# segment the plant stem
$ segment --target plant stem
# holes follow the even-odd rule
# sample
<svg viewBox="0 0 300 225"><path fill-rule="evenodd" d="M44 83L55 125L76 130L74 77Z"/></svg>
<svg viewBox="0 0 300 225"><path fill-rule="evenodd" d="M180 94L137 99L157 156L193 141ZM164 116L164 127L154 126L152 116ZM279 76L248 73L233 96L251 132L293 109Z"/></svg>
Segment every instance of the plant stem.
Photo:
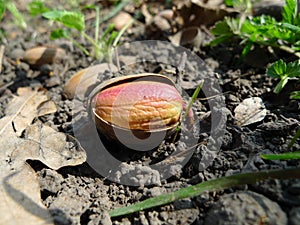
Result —
<svg viewBox="0 0 300 225"><path fill-rule="evenodd" d="M84 32L81 32L81 33L94 47L99 48L98 45L98 43L94 41L91 37Z"/></svg>
<svg viewBox="0 0 300 225"><path fill-rule="evenodd" d="M114 40L113 45L111 46L116 47L120 39L125 32L128 28L134 21L134 19L131 19L120 31Z"/></svg>
<svg viewBox="0 0 300 225"><path fill-rule="evenodd" d="M97 7L95 8L96 12L96 19L95 24L96 22L95 27L95 42L98 43L99 33L99 24L100 26L99 20L100 22L99 13L99 7Z"/></svg>
<svg viewBox="0 0 300 225"><path fill-rule="evenodd" d="M300 178L300 168L293 168L295 169L276 170L257 172L246 173L233 175L212 180L201 183L181 189L177 191L150 198L141 202L136 203L132 205L112 210L108 213L111 217L115 217L124 215L155 207L164 205L180 199L194 197L199 195L204 192L208 191L212 191L221 190L226 188L230 188L234 186L241 185L249 184L268 179L281 179L296 178Z"/></svg>
<svg viewBox="0 0 300 225"><path fill-rule="evenodd" d="M283 76L285 77L282 77L280 81L276 86L274 89L274 93L278 94L286 84L289 78L288 76Z"/></svg>
<svg viewBox="0 0 300 225"><path fill-rule="evenodd" d="M95 41L88 35L84 32L81 32L84 37L94 46L94 57L97 59L99 59L99 54L100 56L101 49L99 45L100 44Z"/></svg>
<svg viewBox="0 0 300 225"><path fill-rule="evenodd" d="M90 55L89 51L85 48L79 43L74 39L69 36L68 37L72 43L84 52L84 55L85 53L88 57Z"/></svg>

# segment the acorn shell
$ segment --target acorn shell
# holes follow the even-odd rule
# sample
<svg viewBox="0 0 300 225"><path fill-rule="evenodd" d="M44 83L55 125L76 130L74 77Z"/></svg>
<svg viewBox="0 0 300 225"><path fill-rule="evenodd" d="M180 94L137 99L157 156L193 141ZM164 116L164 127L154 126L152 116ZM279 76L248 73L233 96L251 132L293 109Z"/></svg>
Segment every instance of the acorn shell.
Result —
<svg viewBox="0 0 300 225"><path fill-rule="evenodd" d="M25 51L25 53L23 57L23 61L24 61L33 67L39 67L45 64L51 64L60 61L65 57L66 53L63 48L55 47L38 46L33 48L32 48Z"/></svg>
<svg viewBox="0 0 300 225"><path fill-rule="evenodd" d="M136 143L137 147L142 147L148 145L152 145L153 143L159 145L161 141L172 134L176 129L179 124L180 119L176 122L172 124L162 128L147 130L130 129L117 126L117 125L110 123L101 118L95 111L94 107L96 103L95 100L95 96L102 91L111 87L121 84L129 82L133 82L138 79L149 81L153 81L168 84L176 88L174 82L169 78L163 75L151 73L141 73L143 74L130 75L114 78L107 81L101 84L94 89L89 98L90 116L95 122L97 129L101 135L105 136L108 140L120 141L118 137L122 136L122 144L127 146L131 146L136 142L136 138L143 140L142 142ZM152 134L152 138L148 140L146 139ZM149 140L152 143L148 143Z"/></svg>

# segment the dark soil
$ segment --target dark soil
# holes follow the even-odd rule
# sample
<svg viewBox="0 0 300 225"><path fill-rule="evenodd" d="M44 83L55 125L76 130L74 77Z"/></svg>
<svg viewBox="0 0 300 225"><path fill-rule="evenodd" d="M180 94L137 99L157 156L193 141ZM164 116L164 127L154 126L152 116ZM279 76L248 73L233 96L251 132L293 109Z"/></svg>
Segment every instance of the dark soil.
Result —
<svg viewBox="0 0 300 225"><path fill-rule="evenodd" d="M180 200L168 205L135 213L128 216L110 219L108 211L117 207L124 206L187 186L216 178L244 172L300 167L300 160L280 161L266 161L259 156L263 153L281 153L287 151L287 146L300 124L299 101L289 99L289 92L299 87L299 83L290 82L280 95L276 95L272 92L277 82L265 75L265 66L277 58L265 49L258 48L249 54L243 62L238 62L241 49L237 41L212 48L206 47L192 50L204 61L203 65L187 60L192 65L196 65L200 70L204 64L212 70L211 74L193 73L186 69L183 79L185 91L191 96L200 78L209 83L211 79L219 82L223 95L214 97L225 101L224 107L216 105L217 109L210 108L207 100L201 100L206 97L202 92L199 100L193 104L195 115L200 121L200 127L195 128L195 135L199 136L198 144L191 158L177 174L165 180L158 178L158 182L147 187L147 178L141 186L128 186L113 182L100 175L87 163L72 167L65 167L56 171L48 168L38 161L29 161L30 165L35 169L38 175L41 188L42 200L51 213L56 224L145 224L298 224L300 215L300 180L272 180L211 193L206 193L191 199ZM2 72L0 78L0 85L10 84L0 89L0 117L4 116L4 109L18 88L26 86L45 88L59 109L55 114L42 117L38 119L60 131L72 135L72 102L63 96L63 87L67 80L78 70L99 63L91 58L86 56L77 48L67 41L50 41L49 36L51 28L48 22L40 17L36 18L25 18L29 21L27 30L17 29L8 14L2 23L5 37L1 40L6 49L2 60ZM115 143L109 143L112 152L121 159L129 164L139 163L146 165L162 160L175 151L184 151L186 147L184 142L178 140L173 143L171 138L162 143L158 149L140 153L133 152ZM62 62L33 69L27 63L18 61L23 51L37 45L62 46L66 51L66 56ZM209 112L217 112L228 118L220 151L208 167L199 172L199 164L204 153L209 150L205 147L210 135L211 118ZM237 126L234 121L233 111L240 102L249 97L261 97L268 111L264 120L244 127ZM150 49L158 56L150 63L143 62L128 66L124 65L120 71L107 75L99 73L100 81L114 77L145 72L157 73L176 69L171 59L169 65L161 63L159 56L164 57L171 56L173 49ZM121 39L122 44L140 40L148 40L154 37L146 32L143 19L138 22ZM130 55L146 57L140 49L135 49ZM300 150L300 144L298 140L290 151ZM277 56L291 59L289 55L279 52ZM182 56L176 54L175 65ZM203 30L203 36L208 39L207 34ZM102 24L102 29L109 24ZM92 22L88 21L88 25L92 26ZM163 34L159 37L164 41ZM174 79L174 75L168 74Z"/></svg>

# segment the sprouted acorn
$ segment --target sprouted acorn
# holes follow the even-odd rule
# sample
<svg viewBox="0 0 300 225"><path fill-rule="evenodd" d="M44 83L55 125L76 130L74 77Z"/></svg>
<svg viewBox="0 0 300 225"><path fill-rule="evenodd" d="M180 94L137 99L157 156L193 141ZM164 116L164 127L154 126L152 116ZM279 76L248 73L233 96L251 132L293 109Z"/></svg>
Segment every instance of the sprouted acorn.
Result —
<svg viewBox="0 0 300 225"><path fill-rule="evenodd" d="M117 85L104 90L95 96L96 105L95 106L95 113L100 117L108 122L121 127L131 129L144 130L157 129L177 123L180 117L182 109L182 100L180 95L175 87L168 84L154 81L139 81L127 83Z"/></svg>
<svg viewBox="0 0 300 225"><path fill-rule="evenodd" d="M182 110L183 110L183 100L181 96L172 80L165 76L157 74L149 74L130 75L113 79L97 87L92 100L92 109L98 129L101 133L110 138L116 139L113 129L117 129L122 131L126 136L126 132L131 132L135 134L140 138L145 138L151 133L161 134L166 136L175 130L179 123Z"/></svg>

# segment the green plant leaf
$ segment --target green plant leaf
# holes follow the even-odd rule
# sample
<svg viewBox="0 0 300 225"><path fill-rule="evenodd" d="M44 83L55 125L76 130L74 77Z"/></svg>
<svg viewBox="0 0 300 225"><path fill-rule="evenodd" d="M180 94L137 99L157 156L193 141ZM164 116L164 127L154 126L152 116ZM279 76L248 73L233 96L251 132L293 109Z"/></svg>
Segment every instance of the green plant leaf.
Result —
<svg viewBox="0 0 300 225"><path fill-rule="evenodd" d="M5 12L6 7L5 4L4 0L0 0L0 21L2 19Z"/></svg>
<svg viewBox="0 0 300 225"><path fill-rule="evenodd" d="M88 9L94 9L97 7L95 5L91 4L88 4L84 5L81 9L82 11Z"/></svg>
<svg viewBox="0 0 300 225"><path fill-rule="evenodd" d="M46 7L43 0L35 0L37 1L33 1L28 4L27 8L29 12L30 15L34 17L43 13L50 11L50 9Z"/></svg>
<svg viewBox="0 0 300 225"><path fill-rule="evenodd" d="M297 0L286 0L286 5L283 7L282 12L282 22L285 22L293 25L297 25L298 21L298 5Z"/></svg>
<svg viewBox="0 0 300 225"><path fill-rule="evenodd" d="M53 30L50 35L50 39L53 40L61 38L68 38L68 35L65 30L61 29L55 29L57 30Z"/></svg>
<svg viewBox="0 0 300 225"><path fill-rule="evenodd" d="M286 72L286 68L287 66L285 62L281 59L277 61L272 64L267 68L266 73L269 76L275 78L283 78L281 77L285 76Z"/></svg>
<svg viewBox="0 0 300 225"><path fill-rule="evenodd" d="M234 34L231 29L227 22L227 21L223 20L225 21L218 21L212 29L211 31L213 35L214 34L216 38L207 45L214 46L218 44L223 43L227 41L233 37L234 35Z"/></svg>
<svg viewBox="0 0 300 225"><path fill-rule="evenodd" d="M253 172L229 176L215 179L184 188L179 189L178 191L172 192L154 197L145 200L125 207L115 209L109 212L110 217L114 217L124 215L136 212L154 207L161 206L172 202L176 200L194 197L204 192L220 190L228 188L239 185L249 184L258 182L263 180L270 179L281 179L296 178L300 178L300 168L296 168L294 169L274 170L258 172Z"/></svg>
<svg viewBox="0 0 300 225"><path fill-rule="evenodd" d="M294 91L290 93L290 99L300 100L300 91Z"/></svg>
<svg viewBox="0 0 300 225"><path fill-rule="evenodd" d="M296 61L291 62L287 64L286 71L286 75L289 77L300 77L300 60L296 60Z"/></svg>
<svg viewBox="0 0 300 225"><path fill-rule="evenodd" d="M82 31L84 30L85 26L84 15L78 12L64 11L54 10L56 11L52 11L41 14L46 18L50 20L56 21L61 23L65 26L69 28L75 29L81 32Z"/></svg>
<svg viewBox="0 0 300 225"><path fill-rule="evenodd" d="M224 2L226 5L227 6L233 6L233 0L224 0Z"/></svg>
<svg viewBox="0 0 300 225"><path fill-rule="evenodd" d="M107 38L108 34L110 34L113 30L115 25L113 24L108 24L110 25L106 28L101 37L101 41L103 41Z"/></svg>
<svg viewBox="0 0 300 225"><path fill-rule="evenodd" d="M260 156L264 159L271 160L285 160L300 159L300 151L296 151L298 152L293 152L278 154L263 154Z"/></svg>

